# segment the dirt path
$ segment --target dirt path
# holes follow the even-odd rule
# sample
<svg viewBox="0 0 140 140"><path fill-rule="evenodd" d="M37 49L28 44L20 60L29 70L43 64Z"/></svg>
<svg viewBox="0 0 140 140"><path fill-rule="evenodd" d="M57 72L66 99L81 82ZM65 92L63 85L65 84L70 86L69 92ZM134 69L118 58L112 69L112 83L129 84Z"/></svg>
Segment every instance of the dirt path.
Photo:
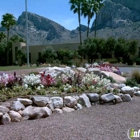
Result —
<svg viewBox="0 0 140 140"><path fill-rule="evenodd" d="M120 104L114 105L97 105L93 106L90 108L85 108L79 111L77 111L70 113L65 113L60 115L58 114L52 114L50 117L43 119L23 121L18 123L12 123L8 125L0 126L0 140L128 140L127 133L128 129L133 128L136 130L140 129L140 97L134 97L132 101L130 102L124 102Z"/></svg>

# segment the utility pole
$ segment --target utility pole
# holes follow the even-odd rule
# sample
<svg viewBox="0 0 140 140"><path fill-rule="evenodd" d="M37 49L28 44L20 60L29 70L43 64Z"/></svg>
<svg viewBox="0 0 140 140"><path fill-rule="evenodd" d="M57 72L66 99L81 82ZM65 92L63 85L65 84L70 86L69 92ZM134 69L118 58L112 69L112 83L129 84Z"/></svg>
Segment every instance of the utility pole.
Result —
<svg viewBox="0 0 140 140"><path fill-rule="evenodd" d="M30 67L29 58L29 51L28 38L28 19L27 6L27 0L25 0L25 4L26 18L26 45L27 59L27 66Z"/></svg>

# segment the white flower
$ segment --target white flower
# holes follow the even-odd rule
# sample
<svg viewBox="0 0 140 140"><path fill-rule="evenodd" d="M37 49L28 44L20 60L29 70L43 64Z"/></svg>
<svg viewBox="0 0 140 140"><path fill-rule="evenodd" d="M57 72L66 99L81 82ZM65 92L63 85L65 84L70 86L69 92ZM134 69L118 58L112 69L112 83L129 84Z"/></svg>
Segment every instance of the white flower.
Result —
<svg viewBox="0 0 140 140"><path fill-rule="evenodd" d="M24 88L27 89L28 87L28 85L26 84L24 84Z"/></svg>

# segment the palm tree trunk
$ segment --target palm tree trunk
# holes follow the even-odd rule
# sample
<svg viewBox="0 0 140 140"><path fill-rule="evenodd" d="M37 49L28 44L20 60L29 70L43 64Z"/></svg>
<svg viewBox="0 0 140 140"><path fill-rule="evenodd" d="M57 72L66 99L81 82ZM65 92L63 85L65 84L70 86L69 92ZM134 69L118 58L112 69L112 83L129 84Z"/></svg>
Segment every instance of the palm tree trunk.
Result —
<svg viewBox="0 0 140 140"><path fill-rule="evenodd" d="M79 27L79 31L80 41L80 45L82 45L82 41L81 32L81 20L80 13L80 9L78 12L78 17Z"/></svg>
<svg viewBox="0 0 140 140"><path fill-rule="evenodd" d="M9 65L9 48L8 44L9 40L9 29L7 29L7 50L6 48L7 52L6 50L7 60L7 65Z"/></svg>
<svg viewBox="0 0 140 140"><path fill-rule="evenodd" d="M94 35L96 39L97 34L96 29L97 31L96 27L97 29L97 12L96 12L95 25L95 34Z"/></svg>
<svg viewBox="0 0 140 140"><path fill-rule="evenodd" d="M90 18L88 18L88 22L87 33L87 39L89 36L89 28L90 22Z"/></svg>

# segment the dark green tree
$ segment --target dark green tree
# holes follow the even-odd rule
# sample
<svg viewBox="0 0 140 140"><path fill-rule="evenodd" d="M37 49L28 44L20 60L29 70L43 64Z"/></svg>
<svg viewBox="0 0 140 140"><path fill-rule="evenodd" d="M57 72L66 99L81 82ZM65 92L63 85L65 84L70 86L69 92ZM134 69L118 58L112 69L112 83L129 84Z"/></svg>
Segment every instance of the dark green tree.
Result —
<svg viewBox="0 0 140 140"><path fill-rule="evenodd" d="M6 38L6 35L2 32L0 32L0 42L1 44L2 40Z"/></svg>
<svg viewBox="0 0 140 140"><path fill-rule="evenodd" d="M16 22L15 18L12 14L8 13L6 13L6 14L2 16L2 20L1 23L2 27L5 27L7 31L7 44L6 42L7 46L6 51L7 56L6 54L7 60L7 65L9 65L9 60L11 48L11 46L9 46L9 32L12 26L16 24Z"/></svg>
<svg viewBox="0 0 140 140"><path fill-rule="evenodd" d="M8 45L9 37L9 32L12 26L16 24L16 20L14 16L12 14L8 13L6 13L6 14L2 16L2 20L1 23L2 27L5 27L7 31L7 43Z"/></svg>
<svg viewBox="0 0 140 140"><path fill-rule="evenodd" d="M96 38L97 34L97 21L98 13L103 6L104 6L103 2L105 1L103 0L94 0L93 7L96 17L95 18L95 30L94 35Z"/></svg>
<svg viewBox="0 0 140 140"><path fill-rule="evenodd" d="M105 52L108 54L112 55L112 58L114 58L114 55L116 47L117 41L114 39L116 38L110 37L106 40L105 47Z"/></svg>
<svg viewBox="0 0 140 140"><path fill-rule="evenodd" d="M70 10L72 10L74 14L78 14L78 15L79 29L78 27L79 31L80 41L80 45L82 45L82 41L81 28L81 8L83 0L70 0L69 2L71 5Z"/></svg>

